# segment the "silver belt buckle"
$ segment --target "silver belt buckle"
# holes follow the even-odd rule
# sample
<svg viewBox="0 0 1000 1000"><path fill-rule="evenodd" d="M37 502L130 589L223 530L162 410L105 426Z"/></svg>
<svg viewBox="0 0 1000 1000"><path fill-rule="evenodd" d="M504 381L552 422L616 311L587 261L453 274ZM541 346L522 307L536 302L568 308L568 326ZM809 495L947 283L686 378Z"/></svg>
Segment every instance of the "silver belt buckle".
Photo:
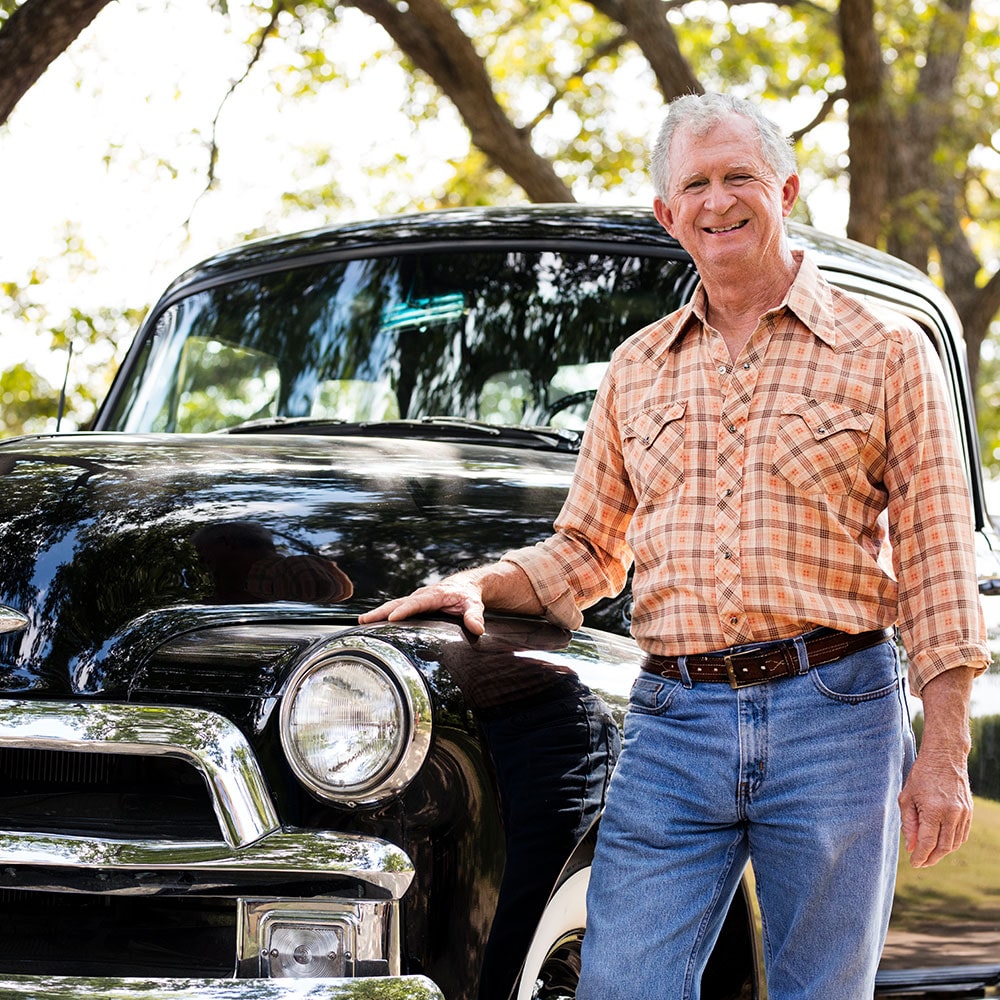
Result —
<svg viewBox="0 0 1000 1000"><path fill-rule="evenodd" d="M723 656L723 661L725 665L731 689L760 685L767 682L769 678L765 676L755 679L741 679L736 676L736 662L742 657L752 655L761 652L761 646L741 652L728 653ZM762 669L766 674L767 667L765 663Z"/></svg>

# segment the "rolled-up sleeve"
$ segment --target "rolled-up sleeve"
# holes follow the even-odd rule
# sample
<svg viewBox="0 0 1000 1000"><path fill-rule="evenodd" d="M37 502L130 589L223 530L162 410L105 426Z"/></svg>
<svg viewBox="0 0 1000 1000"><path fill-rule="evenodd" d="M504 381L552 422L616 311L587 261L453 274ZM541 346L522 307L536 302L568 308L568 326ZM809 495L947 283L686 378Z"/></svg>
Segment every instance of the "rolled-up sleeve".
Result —
<svg viewBox="0 0 1000 1000"><path fill-rule="evenodd" d="M922 332L905 328L898 332L899 352L887 372L886 391L888 442L885 476L894 568L899 588L899 629L908 656L910 688L918 695L929 681L946 670L963 665L985 670L991 660L978 593L974 541L974 524L967 479L952 418L939 361Z"/></svg>
<svg viewBox="0 0 1000 1000"><path fill-rule="evenodd" d="M633 556L624 539L636 503L624 468L615 415L615 381L612 367L600 387L583 440L568 496L554 525L554 534L538 544L508 552L502 558L519 566L528 576L549 620L564 627L577 628L582 622L581 608L587 608L602 598L619 593L625 584Z"/></svg>

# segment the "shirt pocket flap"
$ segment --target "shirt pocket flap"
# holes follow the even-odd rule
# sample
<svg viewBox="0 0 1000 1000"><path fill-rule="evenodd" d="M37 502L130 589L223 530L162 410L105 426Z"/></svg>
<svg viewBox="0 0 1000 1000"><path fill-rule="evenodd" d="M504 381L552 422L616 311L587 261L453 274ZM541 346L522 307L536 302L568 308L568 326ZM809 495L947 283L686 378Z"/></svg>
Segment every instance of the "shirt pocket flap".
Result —
<svg viewBox="0 0 1000 1000"><path fill-rule="evenodd" d="M855 410L844 404L833 401L801 397L788 397L782 410L782 416L798 416L804 421L814 439L819 441L839 432L848 430L866 433L871 429L874 419L873 414Z"/></svg>
<svg viewBox="0 0 1000 1000"><path fill-rule="evenodd" d="M647 448L653 445L665 427L683 417L686 409L686 401L676 401L654 410L645 410L626 420L623 425L623 440L633 439Z"/></svg>

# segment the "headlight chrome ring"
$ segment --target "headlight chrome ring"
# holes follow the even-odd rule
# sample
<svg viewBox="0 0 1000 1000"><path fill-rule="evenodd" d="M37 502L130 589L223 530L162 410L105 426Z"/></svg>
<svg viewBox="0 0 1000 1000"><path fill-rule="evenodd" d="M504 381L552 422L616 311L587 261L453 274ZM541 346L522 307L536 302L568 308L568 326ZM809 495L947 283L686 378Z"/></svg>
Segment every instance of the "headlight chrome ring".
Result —
<svg viewBox="0 0 1000 1000"><path fill-rule="evenodd" d="M409 784L427 756L432 727L430 698L423 678L405 654L384 641L364 635L344 635L313 650L290 677L283 699L280 716L280 739L290 765L301 782L320 798L352 806L377 804L398 794Z"/></svg>

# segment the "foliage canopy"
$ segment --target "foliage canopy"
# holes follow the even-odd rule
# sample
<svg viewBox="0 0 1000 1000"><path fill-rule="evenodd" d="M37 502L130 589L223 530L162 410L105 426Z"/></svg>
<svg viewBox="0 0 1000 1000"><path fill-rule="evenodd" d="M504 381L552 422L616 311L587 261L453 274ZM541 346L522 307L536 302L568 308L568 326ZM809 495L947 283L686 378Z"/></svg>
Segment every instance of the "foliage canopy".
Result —
<svg viewBox="0 0 1000 1000"><path fill-rule="evenodd" d="M405 70L404 107L416 128L447 119L464 126L468 147L448 161L446 179L422 191L419 171L400 149L388 148L374 171L399 180L383 207L388 211L458 204L648 198L645 154L666 101L689 90L723 89L760 100L795 135L804 183L799 212L806 220L833 200L846 201L848 235L896 254L935 276L956 304L966 328L970 368L975 376L992 321L1000 310L1000 137L994 113L1000 91L1000 14L990 0L779 0L770 4L731 0L498 0L239 0L248 24L246 74L258 72L265 46L283 53L271 81L289 103L323 91L363 86L368 73L389 62ZM64 24L74 11L79 22L109 0L0 0L0 55L5 63L31 58L19 22ZM364 22L379 24L385 43L356 69L331 56L333 40ZM341 190L329 181L287 192L286 212L319 211L333 220L350 208ZM211 135L205 185L214 186L218 147ZM14 107L9 82L0 86L0 117ZM234 14L237 0L213 0L220 12Z"/></svg>

